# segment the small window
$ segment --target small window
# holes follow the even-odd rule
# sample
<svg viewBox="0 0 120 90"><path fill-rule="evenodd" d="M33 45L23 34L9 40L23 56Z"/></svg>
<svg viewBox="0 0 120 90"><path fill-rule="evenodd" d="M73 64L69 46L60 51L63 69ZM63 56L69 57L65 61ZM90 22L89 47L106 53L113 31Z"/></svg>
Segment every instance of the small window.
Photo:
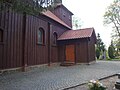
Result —
<svg viewBox="0 0 120 90"><path fill-rule="evenodd" d="M0 42L3 42L3 30L0 29Z"/></svg>
<svg viewBox="0 0 120 90"><path fill-rule="evenodd" d="M57 45L57 39L58 37L56 32L54 33L53 34L53 44L56 45Z"/></svg>
<svg viewBox="0 0 120 90"><path fill-rule="evenodd" d="M45 29L40 28L38 31L38 44L44 44L45 40L43 39L45 39L44 30Z"/></svg>

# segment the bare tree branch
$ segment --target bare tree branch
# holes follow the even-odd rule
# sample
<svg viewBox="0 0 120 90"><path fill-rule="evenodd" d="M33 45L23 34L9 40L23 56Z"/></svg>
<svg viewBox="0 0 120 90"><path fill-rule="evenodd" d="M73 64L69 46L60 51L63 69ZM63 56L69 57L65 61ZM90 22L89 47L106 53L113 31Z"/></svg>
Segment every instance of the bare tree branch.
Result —
<svg viewBox="0 0 120 90"><path fill-rule="evenodd" d="M108 7L106 12L105 13L104 18L104 22L105 24L109 24L113 23L113 27L115 27L116 32L117 30L116 34L120 37L120 28L119 30L120 26L120 0L114 0L114 2Z"/></svg>

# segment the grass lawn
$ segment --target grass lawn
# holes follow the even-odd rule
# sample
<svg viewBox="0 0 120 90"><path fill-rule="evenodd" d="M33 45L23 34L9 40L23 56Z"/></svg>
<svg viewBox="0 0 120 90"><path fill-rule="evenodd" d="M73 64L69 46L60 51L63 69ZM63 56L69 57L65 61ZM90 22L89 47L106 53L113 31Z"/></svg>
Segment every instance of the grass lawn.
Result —
<svg viewBox="0 0 120 90"><path fill-rule="evenodd" d="M106 59L106 61L120 61L120 59L116 58L118 59ZM97 59L99 61L103 59ZM104 58L104 60L105 60L105 59Z"/></svg>
<svg viewBox="0 0 120 90"><path fill-rule="evenodd" d="M116 58L112 59L111 60L110 58L106 60L113 61L120 61L120 58Z"/></svg>

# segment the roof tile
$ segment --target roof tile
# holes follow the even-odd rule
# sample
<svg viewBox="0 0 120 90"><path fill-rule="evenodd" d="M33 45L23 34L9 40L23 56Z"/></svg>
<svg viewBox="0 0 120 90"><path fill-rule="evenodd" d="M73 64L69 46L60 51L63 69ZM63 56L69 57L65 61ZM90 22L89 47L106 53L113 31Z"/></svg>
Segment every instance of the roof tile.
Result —
<svg viewBox="0 0 120 90"><path fill-rule="evenodd" d="M72 39L85 38L91 37L92 34L94 30L94 28L84 28L86 29L73 30L69 30L63 33L58 39L59 40L65 40Z"/></svg>
<svg viewBox="0 0 120 90"><path fill-rule="evenodd" d="M72 28L69 26L59 18L50 11L48 9L48 11L41 13L44 15L48 17L61 24L70 29Z"/></svg>

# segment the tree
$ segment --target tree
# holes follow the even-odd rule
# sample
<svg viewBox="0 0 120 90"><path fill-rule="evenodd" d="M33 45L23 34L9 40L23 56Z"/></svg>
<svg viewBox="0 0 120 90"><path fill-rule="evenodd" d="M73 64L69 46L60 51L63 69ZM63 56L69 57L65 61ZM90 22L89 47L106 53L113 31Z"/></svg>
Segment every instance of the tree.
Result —
<svg viewBox="0 0 120 90"><path fill-rule="evenodd" d="M97 36L97 40L96 49L97 47L96 52L96 57L99 58L100 54L102 55L102 59L105 59L106 55L104 54L105 52L105 46L101 38L100 39L100 34L98 32Z"/></svg>
<svg viewBox="0 0 120 90"><path fill-rule="evenodd" d="M120 39L113 39L113 44L115 51L115 56L119 56L120 54L119 55L120 49Z"/></svg>
<svg viewBox="0 0 120 90"><path fill-rule="evenodd" d="M75 16L73 16L72 23L73 29L80 29L82 25L82 23L81 19Z"/></svg>
<svg viewBox="0 0 120 90"><path fill-rule="evenodd" d="M19 12L23 13L24 12L28 14L39 14L41 12L56 6L57 4L62 2L62 0L0 0L0 10L12 9L13 10L17 12Z"/></svg>
<svg viewBox="0 0 120 90"><path fill-rule="evenodd" d="M117 55L119 55L120 49L120 40L119 38L116 44L117 51Z"/></svg>
<svg viewBox="0 0 120 90"><path fill-rule="evenodd" d="M99 48L99 50L104 52L105 51L105 47L104 42L103 44L101 37L100 39L100 34L98 32L97 37L97 45L96 43L98 50Z"/></svg>
<svg viewBox="0 0 120 90"><path fill-rule="evenodd" d="M100 56L100 52L99 48L96 48L96 56L98 60Z"/></svg>
<svg viewBox="0 0 120 90"><path fill-rule="evenodd" d="M104 15L104 24L112 24L113 27L116 33L116 37L117 35L120 39L120 0L114 0L114 1L107 9L107 10Z"/></svg>
<svg viewBox="0 0 120 90"><path fill-rule="evenodd" d="M114 48L110 45L108 49L108 55L112 60L115 56L114 55Z"/></svg>
<svg viewBox="0 0 120 90"><path fill-rule="evenodd" d="M120 55L117 53L119 52L120 44L120 0L114 0L114 2L109 6L108 7L104 15L104 24L112 25L113 30L112 37L113 42L114 46L116 49L116 55Z"/></svg>
<svg viewBox="0 0 120 90"><path fill-rule="evenodd" d="M111 39L111 44L108 48L108 55L111 59L115 58L115 47L113 41Z"/></svg>

